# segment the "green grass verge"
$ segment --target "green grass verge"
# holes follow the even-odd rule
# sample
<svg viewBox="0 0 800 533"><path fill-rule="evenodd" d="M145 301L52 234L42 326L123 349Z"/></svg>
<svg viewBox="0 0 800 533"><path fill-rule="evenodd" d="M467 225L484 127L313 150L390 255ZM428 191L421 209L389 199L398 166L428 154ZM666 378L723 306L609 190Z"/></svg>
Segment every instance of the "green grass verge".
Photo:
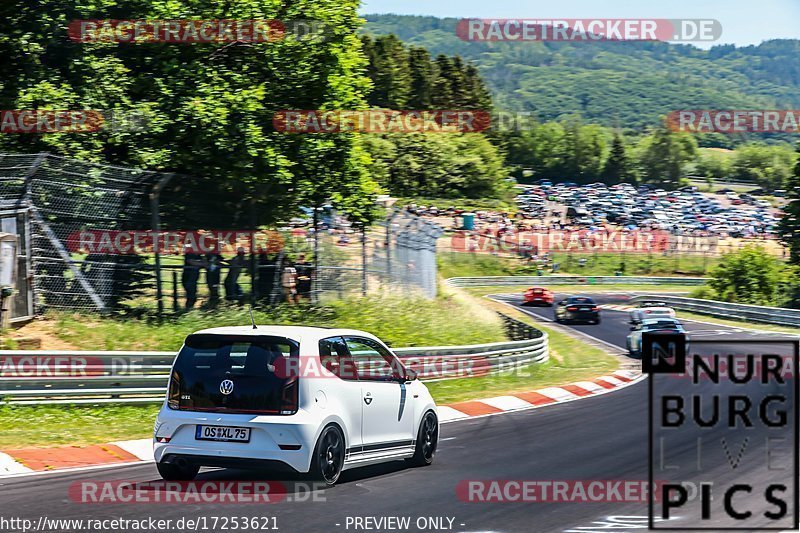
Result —
<svg viewBox="0 0 800 533"><path fill-rule="evenodd" d="M475 344L506 340L501 322L495 317L477 316L470 305L452 296L441 296L431 300L418 297L387 296L378 298L353 298L336 301L318 307L282 305L268 310L255 310L254 315L258 324L297 324L360 329L373 333L392 346L417 346ZM211 327L250 324L248 310L240 307L229 307L211 311L193 311L161 323L143 319L111 319L85 314L54 312L47 315L54 335L80 349L105 350L178 350L186 336L194 331Z"/></svg>
<svg viewBox="0 0 800 533"><path fill-rule="evenodd" d="M444 404L538 389L596 377L612 372L618 368L618 360L601 350L565 334L540 325L536 326L549 334L551 358L548 363L537 365L529 365L519 369L496 375L477 378L466 378L428 383L428 387L438 404Z"/></svg>
<svg viewBox="0 0 800 533"><path fill-rule="evenodd" d="M280 308L269 313L255 313L259 322L333 324L344 327L355 327L373 332L397 346L444 344L468 344L505 340L500 322L488 307L499 310L535 325L534 321L525 315L494 302L479 302L462 291L442 291L449 293L434 300L388 298L345 301L322 309ZM150 437L158 405L128 406L8 406L0 406L0 450L34 446L83 445ZM543 328L550 334L551 361L543 365L532 365L512 373L476 378L428 383L437 403L443 404L539 388L597 376L615 370L617 361L600 350L549 328ZM55 334L81 348L92 349L176 349L186 334L204 327L248 323L247 312L235 309L213 313L194 312L160 325L138 320L123 321L76 314L49 315Z"/></svg>
<svg viewBox="0 0 800 533"><path fill-rule="evenodd" d="M71 445L79 446L121 440L150 438L159 405L125 406L5 406L0 407L0 450L28 447ZM525 391L595 377L617 369L617 360L597 348L588 346L580 341L559 332L538 325L550 335L551 361L541 365L530 365L504 374L475 378L469 378L427 383L438 405L505 394L517 391Z"/></svg>
<svg viewBox="0 0 800 533"><path fill-rule="evenodd" d="M670 275L703 276L718 264L719 257L696 255L678 255L601 253L596 254L554 253L552 261L560 265L558 273L591 276L610 276L619 271L632 276L665 276ZM437 255L439 274L444 278L464 276L469 277L503 275L536 275L539 268L518 258L504 257L485 254L458 252L445 252ZM580 266L580 259L585 259L585 266ZM545 268L544 273L549 274L550 270Z"/></svg>
<svg viewBox="0 0 800 533"><path fill-rule="evenodd" d="M64 445L83 445L104 443L120 440L147 438L151 436L155 418L159 405L129 406L114 405L104 406L16 406L6 405L0 406L0 450L6 450L27 447L44 447Z"/></svg>

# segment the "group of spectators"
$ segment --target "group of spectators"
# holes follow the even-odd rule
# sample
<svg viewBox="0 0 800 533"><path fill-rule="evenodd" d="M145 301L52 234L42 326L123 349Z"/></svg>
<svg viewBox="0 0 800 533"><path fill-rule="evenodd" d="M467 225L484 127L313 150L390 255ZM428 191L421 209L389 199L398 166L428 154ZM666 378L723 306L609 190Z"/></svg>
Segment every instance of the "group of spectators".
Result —
<svg viewBox="0 0 800 533"><path fill-rule="evenodd" d="M208 288L208 299L205 305L209 307L216 307L221 302L221 287L224 288L224 299L229 302L243 303L245 294L238 280L243 270L249 266L245 248L239 247L234 257L227 259L217 252L201 254L189 249L185 250L181 279L181 284L185 293L185 310L193 309L197 302L201 271L205 269L205 282ZM295 305L303 299L311 300L312 282L315 275L313 264L307 261L305 254L300 254L295 261L285 256L271 257L265 251L259 255L255 270L256 271L251 299L265 300L269 302L284 301ZM227 269L227 273L222 280L223 269Z"/></svg>

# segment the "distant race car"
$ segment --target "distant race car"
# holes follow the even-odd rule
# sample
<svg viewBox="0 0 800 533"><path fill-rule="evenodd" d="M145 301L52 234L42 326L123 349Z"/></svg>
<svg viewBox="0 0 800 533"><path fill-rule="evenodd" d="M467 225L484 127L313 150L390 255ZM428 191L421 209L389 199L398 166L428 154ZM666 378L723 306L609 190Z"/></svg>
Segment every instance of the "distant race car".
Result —
<svg viewBox="0 0 800 533"><path fill-rule="evenodd" d="M627 348L631 357L641 357L642 334L645 332L678 333L685 333L685 330L680 322L673 318L664 317L660 318L645 319L641 323L631 326L631 332L627 337Z"/></svg>
<svg viewBox="0 0 800 533"><path fill-rule="evenodd" d="M540 305L553 306L554 300L554 293L548 289L539 287L530 287L524 294L524 300L523 305Z"/></svg>
<svg viewBox="0 0 800 533"><path fill-rule="evenodd" d="M630 324L640 324L644 319L657 318L676 318L676 312L663 301L649 300L641 301L638 307L630 311Z"/></svg>
<svg viewBox="0 0 800 533"><path fill-rule="evenodd" d="M600 309L591 297L584 296L571 296L559 302L555 310L555 320L559 323L565 323L579 321L600 324L601 320L600 315Z"/></svg>

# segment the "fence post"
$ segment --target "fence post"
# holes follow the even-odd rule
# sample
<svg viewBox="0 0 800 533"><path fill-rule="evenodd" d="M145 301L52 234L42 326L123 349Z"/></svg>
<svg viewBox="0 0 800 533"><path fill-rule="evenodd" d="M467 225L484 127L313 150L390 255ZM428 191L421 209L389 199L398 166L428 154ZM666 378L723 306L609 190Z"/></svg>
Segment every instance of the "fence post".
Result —
<svg viewBox="0 0 800 533"><path fill-rule="evenodd" d="M151 219L153 234L153 245L155 269L156 296L157 304L157 317L161 321L163 313L163 298L162 287L161 266L159 249L160 233L160 204L159 206L160 193L172 178L174 174L165 174L155 185L152 190L150 195Z"/></svg>
<svg viewBox="0 0 800 533"><path fill-rule="evenodd" d="M396 212L393 210L387 218L386 221L385 244L386 252L386 281L387 287L391 282L392 273L391 258L391 224Z"/></svg>
<svg viewBox="0 0 800 533"><path fill-rule="evenodd" d="M179 310L178 293L178 276L176 271L172 271L172 279L173 289L172 293L173 307L173 311L177 314Z"/></svg>
<svg viewBox="0 0 800 533"><path fill-rule="evenodd" d="M362 296L367 297L367 264L366 241L366 225L361 223L361 250L362 272Z"/></svg>
<svg viewBox="0 0 800 533"><path fill-rule="evenodd" d="M319 212L321 207L315 205L313 211L313 235L314 239L313 246L313 252L314 256L313 263L313 269L311 282L312 284L312 289L311 293L312 297L312 302L316 304L319 302L319 283L318 279L319 275Z"/></svg>

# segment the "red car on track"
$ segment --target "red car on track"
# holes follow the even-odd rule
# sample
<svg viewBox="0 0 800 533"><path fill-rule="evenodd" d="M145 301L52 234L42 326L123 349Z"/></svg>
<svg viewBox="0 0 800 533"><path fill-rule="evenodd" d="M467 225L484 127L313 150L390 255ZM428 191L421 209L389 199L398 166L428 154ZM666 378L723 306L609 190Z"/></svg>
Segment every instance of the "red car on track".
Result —
<svg viewBox="0 0 800 533"><path fill-rule="evenodd" d="M554 302L554 293L548 289L539 287L531 287L524 294L524 305L540 305L553 306Z"/></svg>

